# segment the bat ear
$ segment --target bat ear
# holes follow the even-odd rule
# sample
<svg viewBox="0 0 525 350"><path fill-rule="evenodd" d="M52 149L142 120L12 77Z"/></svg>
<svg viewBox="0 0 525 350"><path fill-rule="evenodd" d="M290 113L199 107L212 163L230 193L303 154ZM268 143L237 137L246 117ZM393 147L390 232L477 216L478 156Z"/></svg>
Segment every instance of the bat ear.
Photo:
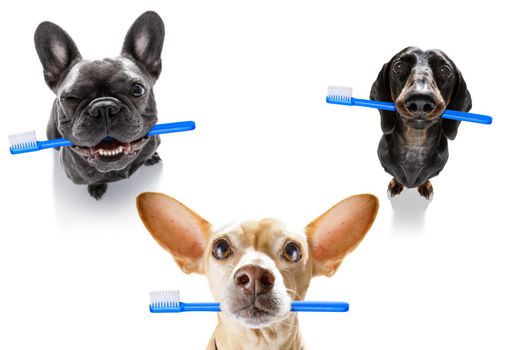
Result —
<svg viewBox="0 0 525 350"><path fill-rule="evenodd" d="M390 81L389 76L391 61L384 64L375 81L372 86L370 94L370 99L373 100L388 102L393 102L391 97L390 90ZM395 126L395 120L396 116L395 112L380 110L379 111L381 118L381 127L384 134L390 134L393 130Z"/></svg>
<svg viewBox="0 0 525 350"><path fill-rule="evenodd" d="M321 275L330 276L334 274L346 255L355 249L367 233L374 221L379 207L379 201L375 196L368 194L362 194L349 197L338 203L308 225L305 229L308 241L309 247L313 257L313 276Z"/></svg>
<svg viewBox="0 0 525 350"><path fill-rule="evenodd" d="M173 198L161 193L146 192L139 195L136 200L137 208L139 215L147 229L157 242L172 255L179 266L185 273L203 273L202 262L208 237L211 227L209 223L184 205Z"/></svg>
<svg viewBox="0 0 525 350"><path fill-rule="evenodd" d="M456 73L456 80L453 93L450 101L448 105L447 104L447 109L469 112L472 107L472 101L470 93L468 89L465 81L460 71L454 66ZM455 139L460 123L460 121L448 119L442 119L442 128L443 132L448 139L453 140Z"/></svg>
<svg viewBox="0 0 525 350"><path fill-rule="evenodd" d="M126 57L132 59L155 79L158 79L162 69L161 58L161 54L165 35L164 24L160 16L156 13L152 11L148 11L139 16L129 29L125 38L121 54Z"/></svg>
<svg viewBox="0 0 525 350"><path fill-rule="evenodd" d="M73 64L82 59L82 58L74 42L68 34L59 26L51 22L42 22L37 28L34 35L34 42L36 50L43 67L44 77L48 86L54 91L56 87L65 74Z"/></svg>

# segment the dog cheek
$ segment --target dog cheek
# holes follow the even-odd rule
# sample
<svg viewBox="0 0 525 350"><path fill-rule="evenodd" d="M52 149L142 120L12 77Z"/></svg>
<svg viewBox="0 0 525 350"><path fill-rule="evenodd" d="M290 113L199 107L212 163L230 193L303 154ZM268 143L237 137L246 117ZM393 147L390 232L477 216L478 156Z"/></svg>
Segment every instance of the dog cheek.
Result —
<svg viewBox="0 0 525 350"><path fill-rule="evenodd" d="M237 318L233 313L233 307L235 303L234 299L235 297L233 286L230 285L224 289L224 292L218 297L216 301L220 302L222 312L229 317L234 319L238 319Z"/></svg>
<svg viewBox="0 0 525 350"><path fill-rule="evenodd" d="M206 269L205 269L208 280L209 286L215 300L221 303L226 300L231 293L228 289L231 288L231 281L233 281L233 277L230 278L229 274L224 272L225 267L218 263L214 261L208 261Z"/></svg>

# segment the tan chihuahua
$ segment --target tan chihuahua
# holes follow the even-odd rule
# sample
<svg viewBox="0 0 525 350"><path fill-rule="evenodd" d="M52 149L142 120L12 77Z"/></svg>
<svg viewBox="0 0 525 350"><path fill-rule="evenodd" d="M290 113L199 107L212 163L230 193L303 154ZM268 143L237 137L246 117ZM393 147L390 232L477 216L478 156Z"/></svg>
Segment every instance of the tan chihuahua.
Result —
<svg viewBox="0 0 525 350"><path fill-rule="evenodd" d="M344 199L308 225L303 232L290 232L279 221L272 219L245 222L241 224L220 230L213 230L212 225L178 201L164 194L147 192L137 196L138 212L145 226L161 246L170 252L181 269L186 273L194 272L206 275L214 298L221 306L222 312L218 313L218 324L206 350L276 349L283 350L302 350L304 346L299 329L297 314L290 311L291 301L304 299L312 277L320 275L332 276L346 255L357 247L375 220L379 205L377 197L367 194L357 195Z"/></svg>

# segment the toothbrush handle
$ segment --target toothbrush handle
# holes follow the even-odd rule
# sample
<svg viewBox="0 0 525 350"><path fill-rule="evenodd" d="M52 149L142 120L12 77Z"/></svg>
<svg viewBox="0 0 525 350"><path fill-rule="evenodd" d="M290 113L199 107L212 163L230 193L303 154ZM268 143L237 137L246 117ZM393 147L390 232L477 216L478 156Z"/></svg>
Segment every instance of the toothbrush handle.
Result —
<svg viewBox="0 0 525 350"><path fill-rule="evenodd" d="M459 111L453 110L445 110L441 117L444 118L463 121L472 122L483 124L487 124L487 125L492 123L492 117L485 115Z"/></svg>
<svg viewBox="0 0 525 350"><path fill-rule="evenodd" d="M180 306L181 312L188 311L208 311L219 312L221 311L220 306L220 304L216 302L200 303L187 303L179 302Z"/></svg>
<svg viewBox="0 0 525 350"><path fill-rule="evenodd" d="M61 138L56 139L43 141L37 141L37 146L38 150L51 148L60 147L72 146L74 144L72 142L66 139L62 138Z"/></svg>
<svg viewBox="0 0 525 350"><path fill-rule="evenodd" d="M291 311L294 312L347 312L349 309L349 304L345 302L337 302L315 301L292 301Z"/></svg>
<svg viewBox="0 0 525 350"><path fill-rule="evenodd" d="M179 132L187 131L195 129L195 123L192 121L184 121L182 122L178 122L159 124L155 125L148 133L147 136L152 136L160 134Z"/></svg>
<svg viewBox="0 0 525 350"><path fill-rule="evenodd" d="M327 97L327 102L333 104L337 104L351 106L358 106L390 111L395 111L395 104L391 102L387 102L355 98L352 98L344 100L335 100ZM492 124L492 117L485 115L453 110L446 110L441 116L443 118L463 121L472 122L483 124Z"/></svg>
<svg viewBox="0 0 525 350"><path fill-rule="evenodd" d="M391 102L388 102L372 100L353 98L351 98L351 102L347 105L353 105L357 106L373 108L390 111L395 111L395 104Z"/></svg>
<svg viewBox="0 0 525 350"><path fill-rule="evenodd" d="M155 125L148 133L147 136L152 136L162 134L178 132L187 131L195 129L195 123L192 121L184 121L182 122L178 122L159 124ZM63 138L50 140L42 141L37 141L37 148L42 149L71 146L74 144L70 141Z"/></svg>

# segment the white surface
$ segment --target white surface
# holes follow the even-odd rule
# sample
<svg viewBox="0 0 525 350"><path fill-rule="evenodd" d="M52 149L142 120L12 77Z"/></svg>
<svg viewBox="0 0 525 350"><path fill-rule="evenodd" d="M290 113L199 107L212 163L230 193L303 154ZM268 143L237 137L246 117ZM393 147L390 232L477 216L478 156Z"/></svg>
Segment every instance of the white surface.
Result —
<svg viewBox="0 0 525 350"><path fill-rule="evenodd" d="M217 320L214 314L150 315L147 310L149 290L181 288L183 301L210 301L206 278L196 275L184 275L144 229L134 209L134 196L143 191L163 191L177 198L214 223L271 216L300 228L347 195L368 192L378 195L382 204L375 224L359 248L347 258L335 277L312 280L309 299L349 300L352 311L346 314L301 314L301 328L311 349L525 349L525 310L523 197L523 132L525 125L522 108L524 71L523 12L509 2L357 2L213 1L149 1L121 2L91 1L76 5L69 1L10 2L0 5L2 118L0 152L3 207L0 223L0 313L2 349L199 349L205 346ZM33 32L40 21L51 20L69 31L85 58L100 58L117 55L128 27L137 16L149 8L157 11L166 23L163 70L155 91L162 122L192 119L197 122L197 131L165 136L159 150L163 164L143 169L127 181L111 185L99 203L88 196L85 186L75 186L65 177L52 150L17 156L8 155L7 134L33 129L43 139L53 96L44 83L40 63L33 46ZM355 96L365 98L383 63L407 45L443 49L461 68L473 98L473 112L494 115L493 126L462 123L457 139L450 143L450 159L443 173L433 181L436 196L429 205L412 191L390 202L385 193L390 177L382 170L375 152L381 134L378 111L329 105L323 101L328 85L353 86Z"/></svg>

